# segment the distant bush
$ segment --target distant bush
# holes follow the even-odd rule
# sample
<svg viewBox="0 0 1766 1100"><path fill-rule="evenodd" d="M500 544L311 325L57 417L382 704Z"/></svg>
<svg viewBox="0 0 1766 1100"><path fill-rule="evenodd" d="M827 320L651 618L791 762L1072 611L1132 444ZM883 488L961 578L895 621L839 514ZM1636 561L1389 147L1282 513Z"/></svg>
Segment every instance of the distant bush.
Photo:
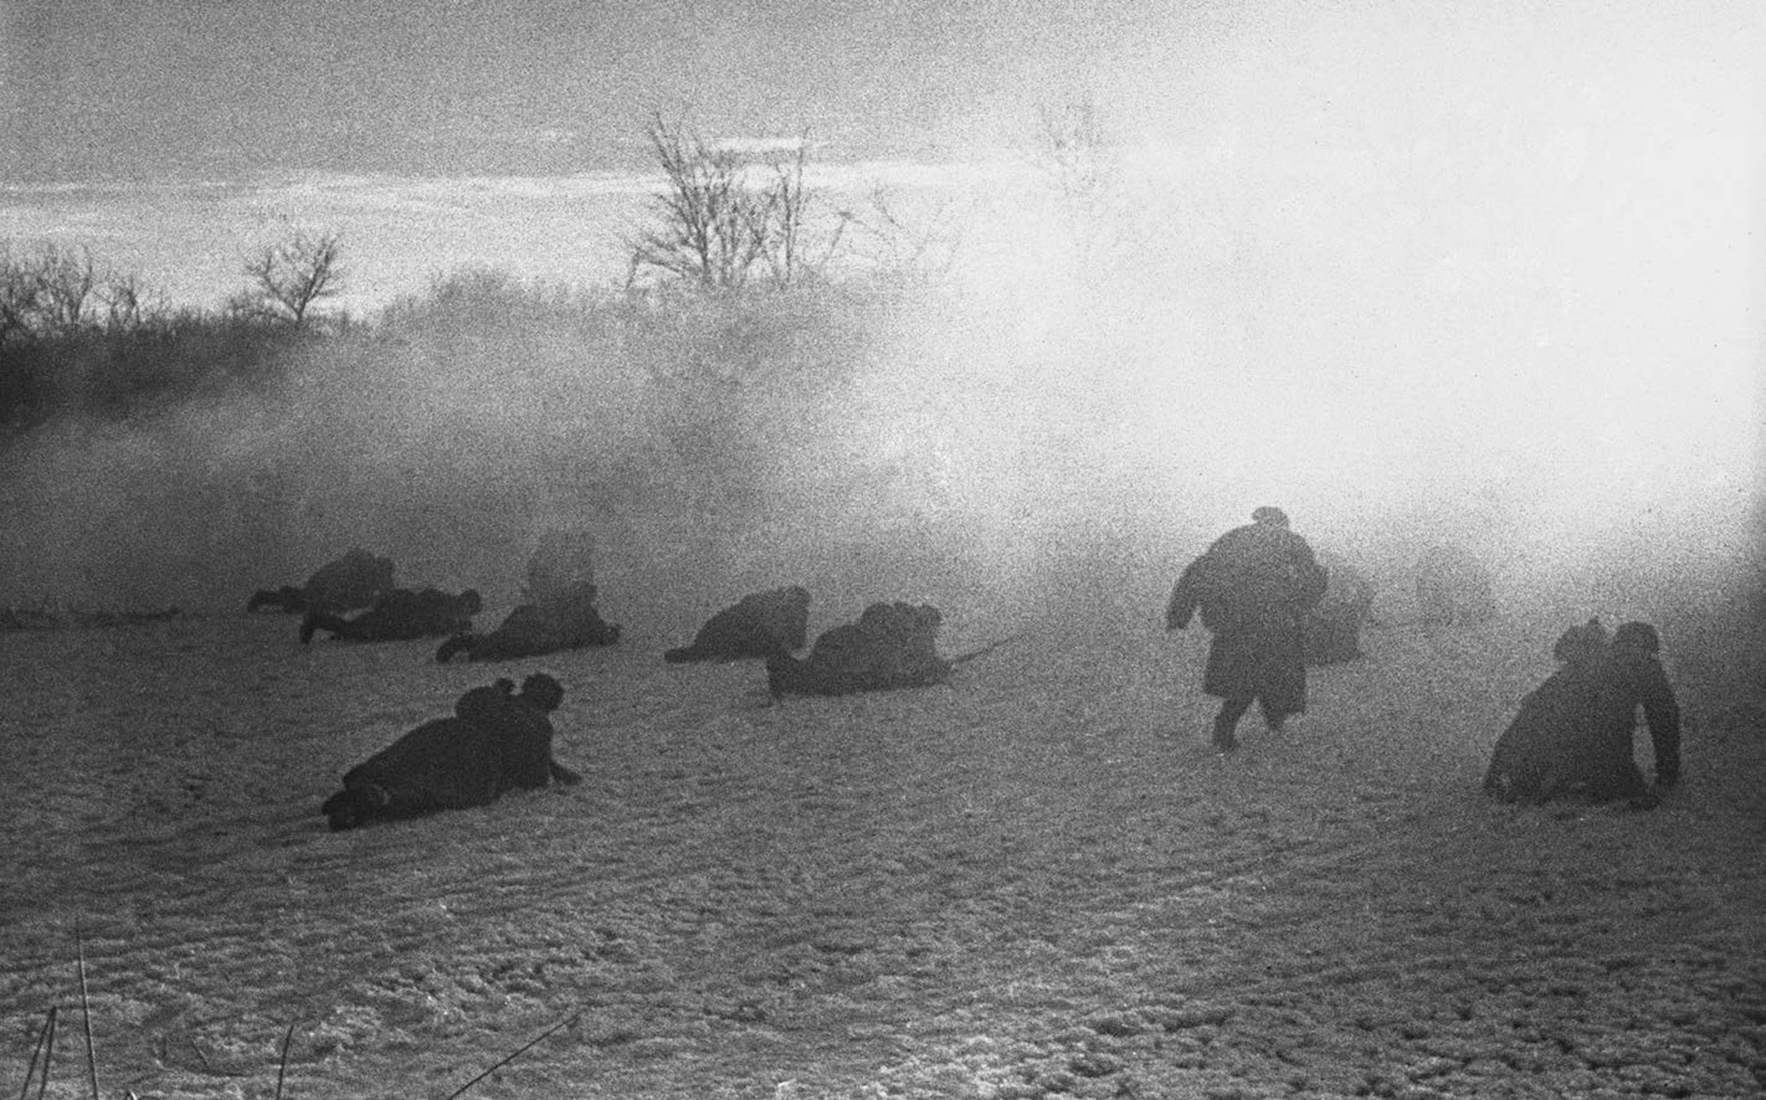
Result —
<svg viewBox="0 0 1766 1100"><path fill-rule="evenodd" d="M48 244L21 250L0 243L0 430L23 431L60 417L126 418L138 413L176 405L195 396L242 384L260 388L275 384L286 374L293 354L321 334L311 310L317 302L336 293L341 277L335 236L297 236L287 243L267 247L245 265L253 285L218 312L169 306L149 296L135 275L110 270L89 254ZM348 317L327 326L333 332L348 328Z"/></svg>
<svg viewBox="0 0 1766 1100"><path fill-rule="evenodd" d="M187 310L154 315L135 324L70 328L47 335L16 338L0 345L0 429L27 430L59 417L91 417L114 420L173 406L197 396L241 385L263 388L281 380L294 353L313 339L309 333L253 318Z"/></svg>

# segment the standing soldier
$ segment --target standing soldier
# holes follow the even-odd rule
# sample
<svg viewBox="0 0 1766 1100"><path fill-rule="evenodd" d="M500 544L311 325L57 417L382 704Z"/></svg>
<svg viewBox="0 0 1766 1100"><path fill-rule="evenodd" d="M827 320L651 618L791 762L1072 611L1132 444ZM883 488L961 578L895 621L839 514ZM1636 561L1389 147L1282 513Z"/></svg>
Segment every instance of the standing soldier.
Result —
<svg viewBox="0 0 1766 1100"><path fill-rule="evenodd" d="M1307 542L1289 529L1289 519L1280 508L1265 506L1253 511L1253 523L1227 532L1186 568L1176 584L1166 611L1167 630L1184 630L1197 611L1213 635L1204 675L1203 692L1223 700L1212 727L1212 743L1220 753L1237 748L1236 725L1254 701L1259 704L1270 732L1279 734L1287 717L1306 711L1305 624L1309 613L1323 597L1328 581Z"/></svg>

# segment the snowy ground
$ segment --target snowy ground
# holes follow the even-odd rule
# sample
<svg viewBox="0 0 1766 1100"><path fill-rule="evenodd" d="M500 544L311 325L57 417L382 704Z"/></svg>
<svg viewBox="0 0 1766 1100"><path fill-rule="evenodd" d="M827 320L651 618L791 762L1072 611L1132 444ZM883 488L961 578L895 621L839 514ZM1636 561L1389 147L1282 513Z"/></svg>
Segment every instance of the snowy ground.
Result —
<svg viewBox="0 0 1766 1100"><path fill-rule="evenodd" d="M1204 635L1148 635L1111 654L1016 643L962 669L951 688L765 706L758 666L667 667L661 639L510 664L435 666L431 644L298 646L291 618L230 616L110 628L0 633L0 813L0 1091L18 1087L48 1009L61 1006L51 1096L88 1096L74 940L81 929L102 1095L269 1098L292 1023L284 1097L445 1097L553 1024L572 1021L468 1092L468 1097L902 1097L1756 1096L1766 1085L1766 731L1688 698L1687 783L1660 811L1497 807L1476 793L1488 750L1520 695L1548 671L1551 624L1436 640L1398 629L1373 634L1367 662L1314 674L1312 713L1274 741L1250 718L1243 751L1225 760L1203 751L1208 704L1196 694ZM509 796L493 807L336 835L316 813L343 770L479 683L538 669L566 683L556 755L588 776L580 787Z"/></svg>

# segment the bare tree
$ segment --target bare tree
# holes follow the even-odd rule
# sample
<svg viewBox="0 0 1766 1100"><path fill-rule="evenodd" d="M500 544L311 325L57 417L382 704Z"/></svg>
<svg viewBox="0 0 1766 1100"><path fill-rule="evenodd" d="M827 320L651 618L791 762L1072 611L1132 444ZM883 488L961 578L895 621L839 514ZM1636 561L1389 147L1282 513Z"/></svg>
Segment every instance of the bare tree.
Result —
<svg viewBox="0 0 1766 1100"><path fill-rule="evenodd" d="M835 237L851 229L856 239L853 251L877 270L896 276L935 284L948 276L957 262L963 241L967 214L947 198L939 200L929 209L909 218L884 184L873 184L863 206L845 207L836 212L841 221Z"/></svg>
<svg viewBox="0 0 1766 1100"><path fill-rule="evenodd" d="M665 176L665 189L655 200L656 225L632 239L628 283L636 282L641 271L656 270L693 283L706 290L741 290L758 267L774 286L789 286L806 271L803 235L813 196L804 183L810 144L804 137L762 153L709 143L681 122L670 122L658 115L646 127L646 138Z"/></svg>
<svg viewBox="0 0 1766 1100"><path fill-rule="evenodd" d="M9 248L0 243L0 346L11 338L28 336L33 330L38 313L41 285L30 262L13 256Z"/></svg>
<svg viewBox="0 0 1766 1100"><path fill-rule="evenodd" d="M800 253L805 216L810 206L811 195L806 189L804 177L808 159L808 141L800 139L785 156L774 156L768 161L774 177L763 193L765 202L750 205L757 216L750 226L750 234L764 242L761 254L768 266L770 280L775 286L784 287L791 285L799 274L802 262Z"/></svg>
<svg viewBox="0 0 1766 1100"><path fill-rule="evenodd" d="M112 274L106 276L98 289L98 297L105 310L104 325L112 332L140 330L152 318L167 312L163 303L156 305L148 301L148 292L134 274Z"/></svg>
<svg viewBox="0 0 1766 1100"><path fill-rule="evenodd" d="M47 245L41 252L37 266L39 285L38 311L44 329L51 332L64 332L81 328L88 320L88 312L100 279L89 251L74 252Z"/></svg>
<svg viewBox="0 0 1766 1100"><path fill-rule="evenodd" d="M1030 157L1054 191L1066 215L1079 259L1085 264L1100 259L1117 245L1116 232L1112 225L1121 184L1121 169L1116 150L1095 103L1088 96L1057 109L1044 103L1038 110L1038 129Z"/></svg>
<svg viewBox="0 0 1766 1100"><path fill-rule="evenodd" d="M312 309L317 303L341 292L344 275L339 259L339 237L334 233L327 233L315 238L298 233L290 240L266 247L246 261L244 271L252 280L251 289L229 301L229 308L237 312L252 312L284 320L298 327L307 324Z"/></svg>

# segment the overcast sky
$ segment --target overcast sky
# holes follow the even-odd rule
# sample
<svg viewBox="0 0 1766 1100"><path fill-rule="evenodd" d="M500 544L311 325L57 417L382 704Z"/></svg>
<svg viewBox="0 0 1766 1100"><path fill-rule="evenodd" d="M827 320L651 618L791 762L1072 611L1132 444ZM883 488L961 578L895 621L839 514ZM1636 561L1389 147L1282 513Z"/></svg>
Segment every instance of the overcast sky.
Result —
<svg viewBox="0 0 1766 1100"><path fill-rule="evenodd" d="M979 139L1025 98L1062 94L1153 24L1170 51L1195 44L1216 18L1179 11L1154 18L1137 0L1045 4L1016 0L773 0L759 3L724 0L315 0L294 4L273 0L5 0L6 138L15 167L35 175L210 173L269 166L414 170L569 170L617 163L650 111L689 112L717 131L789 135L804 129L856 155L949 155Z"/></svg>
<svg viewBox="0 0 1766 1100"><path fill-rule="evenodd" d="M1647 102L1681 114L1655 124L1732 126L1744 107L1758 107L1761 14L1756 0L1701 0L1669 6L1638 0L1575 3L1423 0L1419 3L1086 0L273 0L0 0L0 179L224 177L260 170L548 173L630 165L643 119L654 109L690 117L716 135L786 135L808 130L834 156L952 159L1011 144L1033 126L1037 106L1091 97L1129 138L1194 145L1239 140L1346 145L1415 140L1431 127L1516 113L1536 119L1544 103L1618 120Z"/></svg>

